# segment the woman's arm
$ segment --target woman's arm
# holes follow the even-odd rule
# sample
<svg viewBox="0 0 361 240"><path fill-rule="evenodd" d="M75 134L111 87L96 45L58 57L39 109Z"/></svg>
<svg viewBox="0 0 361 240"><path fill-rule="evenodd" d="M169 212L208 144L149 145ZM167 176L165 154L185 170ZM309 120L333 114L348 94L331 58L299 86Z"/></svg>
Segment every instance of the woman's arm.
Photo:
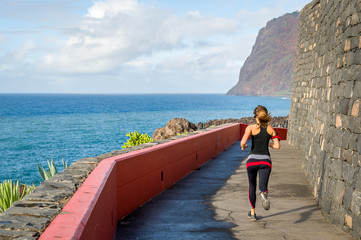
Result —
<svg viewBox="0 0 361 240"><path fill-rule="evenodd" d="M249 146L247 145L246 144L246 143L250 136L251 132L251 125L247 126L247 127L241 141L241 146L242 150L244 150Z"/></svg>
<svg viewBox="0 0 361 240"><path fill-rule="evenodd" d="M269 147L273 148L274 149L280 149L280 143L278 139L279 138L275 138L271 140L273 141L273 143L269 143Z"/></svg>
<svg viewBox="0 0 361 240"><path fill-rule="evenodd" d="M269 147L273 148L274 149L280 149L280 142L278 138L272 138L272 143L269 143ZM273 137L277 135L276 131L270 126L269 125L269 130L271 133L269 134Z"/></svg>

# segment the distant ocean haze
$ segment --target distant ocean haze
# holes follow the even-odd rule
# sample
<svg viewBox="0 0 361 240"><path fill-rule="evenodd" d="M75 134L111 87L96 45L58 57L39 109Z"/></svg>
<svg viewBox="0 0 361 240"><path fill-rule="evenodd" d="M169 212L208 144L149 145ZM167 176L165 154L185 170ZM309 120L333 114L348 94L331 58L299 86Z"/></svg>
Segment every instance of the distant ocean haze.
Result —
<svg viewBox="0 0 361 240"><path fill-rule="evenodd" d="M182 117L194 123L203 122L214 119L238 118L252 116L253 108L259 104L265 105L274 116L288 116L291 100L277 97L241 96L229 96L218 94L152 94L116 95L52 94L0 94L0 160L3 168L0 172L0 181L7 179L19 180L23 183L38 184L41 179L37 169L37 163L45 167L47 159L53 158L59 170L62 170L61 158L71 163L82 158L96 156L108 152L121 149L122 144L127 140L126 133L136 131L152 135L155 129L164 126L171 118Z"/></svg>

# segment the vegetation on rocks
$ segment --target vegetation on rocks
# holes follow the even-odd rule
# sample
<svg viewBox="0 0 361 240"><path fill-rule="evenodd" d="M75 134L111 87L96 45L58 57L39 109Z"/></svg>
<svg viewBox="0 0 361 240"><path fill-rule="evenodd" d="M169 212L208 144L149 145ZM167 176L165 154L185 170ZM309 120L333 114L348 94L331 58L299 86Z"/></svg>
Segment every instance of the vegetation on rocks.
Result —
<svg viewBox="0 0 361 240"><path fill-rule="evenodd" d="M30 193L35 189L35 185L19 184L19 181L15 181L11 180L4 180L0 185L0 213L4 212L7 209L11 207L14 202L23 199L24 196ZM58 171L52 158L51 161L47 161L49 168L48 172L44 167L40 167L38 163L37 165L38 169L41 176L44 181L54 176ZM64 169L67 168L67 163L63 160L63 165Z"/></svg>
<svg viewBox="0 0 361 240"><path fill-rule="evenodd" d="M44 167L40 167L38 163L37 165L38 169L39 172L41 177L44 181L50 178L51 178L58 173L58 171L54 163L53 157L52 159L51 157L51 161L47 160L48 165L49 169L49 171L47 171ZM66 169L68 167L66 162L62 158L63 168Z"/></svg>
<svg viewBox="0 0 361 240"><path fill-rule="evenodd" d="M125 135L129 137L129 138L126 143L123 144L122 149L127 148L150 142L151 142L155 141L147 134L148 133L142 134L136 131L133 132L130 132Z"/></svg>
<svg viewBox="0 0 361 240"><path fill-rule="evenodd" d="M33 185L25 185L27 184L21 185L20 186L19 181L15 182L11 180L6 180L1 183L0 184L0 213L11 207L14 202L20 200L26 195L30 193L34 190L35 186Z"/></svg>

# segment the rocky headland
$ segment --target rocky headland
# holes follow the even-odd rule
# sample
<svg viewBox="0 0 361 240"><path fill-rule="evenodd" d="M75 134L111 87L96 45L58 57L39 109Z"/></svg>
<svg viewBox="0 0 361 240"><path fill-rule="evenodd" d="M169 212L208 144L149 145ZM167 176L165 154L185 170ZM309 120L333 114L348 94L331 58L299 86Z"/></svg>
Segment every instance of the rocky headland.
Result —
<svg viewBox="0 0 361 240"><path fill-rule="evenodd" d="M226 119L218 119L210 120L206 122L199 122L196 124L190 122L186 119L182 118L173 118L172 120L168 121L165 127L159 128L155 130L152 136L153 140L158 140L167 139L181 134L190 133L195 131L204 129L229 123L235 123L254 124L256 120L252 117L245 117L237 119L232 118ZM274 127L288 128L288 116L285 117L272 117L271 125Z"/></svg>
<svg viewBox="0 0 361 240"><path fill-rule="evenodd" d="M240 71L238 83L232 89L228 91L227 95L257 95L280 96L289 96L291 92L294 66L296 57L297 39L299 16L298 12L289 13L268 22L266 26L260 30L250 55L246 60Z"/></svg>

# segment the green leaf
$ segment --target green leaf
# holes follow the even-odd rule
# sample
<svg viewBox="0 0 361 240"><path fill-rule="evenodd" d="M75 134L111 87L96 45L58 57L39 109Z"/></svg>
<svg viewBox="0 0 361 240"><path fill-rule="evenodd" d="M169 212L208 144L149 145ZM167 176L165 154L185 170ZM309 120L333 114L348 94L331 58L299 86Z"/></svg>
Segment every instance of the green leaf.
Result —
<svg viewBox="0 0 361 240"><path fill-rule="evenodd" d="M50 176L53 177L58 172L54 163L54 161L52 157L50 162L50 164L48 160L48 163Z"/></svg>
<svg viewBox="0 0 361 240"><path fill-rule="evenodd" d="M52 160L47 160L47 164L48 164L49 171L47 171L44 167L40 167L39 164L37 164L38 170L41 177L44 181L50 178L51 178L58 173L58 171L54 162L53 158L50 159ZM68 167L67 162L62 159L62 161L64 169Z"/></svg>
<svg viewBox="0 0 361 240"><path fill-rule="evenodd" d="M43 180L45 180L45 177L43 169L38 165L40 164L37 164L38 170L40 175Z"/></svg>
<svg viewBox="0 0 361 240"><path fill-rule="evenodd" d="M66 161L65 162L63 158L62 157L63 169L69 168L68 167L68 165Z"/></svg>
<svg viewBox="0 0 361 240"><path fill-rule="evenodd" d="M47 171L43 168L44 176L45 176L45 180L50 179L52 176L50 172L49 170L49 172Z"/></svg>

